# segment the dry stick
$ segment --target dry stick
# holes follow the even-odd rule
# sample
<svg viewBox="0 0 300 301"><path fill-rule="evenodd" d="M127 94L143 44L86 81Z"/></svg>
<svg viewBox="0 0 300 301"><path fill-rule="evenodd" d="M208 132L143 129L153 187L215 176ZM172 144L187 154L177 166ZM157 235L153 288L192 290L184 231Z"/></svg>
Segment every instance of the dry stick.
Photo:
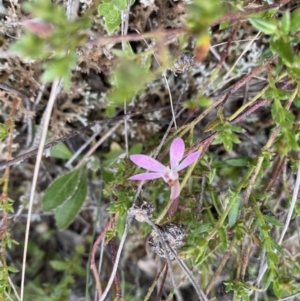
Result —
<svg viewBox="0 0 300 301"><path fill-rule="evenodd" d="M243 12L238 12L230 13L222 17L216 21L212 22L211 26L214 26L219 24L223 22L230 21L238 20L248 15L253 14L260 12L261 12L275 8L279 8L287 4L291 0L283 0L279 2L281 3L276 3L268 5L247 9L245 7Z"/></svg>
<svg viewBox="0 0 300 301"><path fill-rule="evenodd" d="M222 243L220 243L214 247L215 248L210 251L211 255L212 254L214 254L216 250L220 247ZM187 279L188 278L186 274L185 276L183 276L179 284L180 285L182 285ZM202 260L196 265L199 265L207 259L210 255L210 254L209 254L202 258ZM171 292L166 300L167 301L171 301L172 295L172 294ZM194 266L191 271L192 273L193 271L196 267L197 266L195 266Z"/></svg>
<svg viewBox="0 0 300 301"><path fill-rule="evenodd" d="M173 105L173 101L171 92L170 88L165 72L163 72L162 75L165 81L169 96L171 108L173 120L174 125L177 130L177 127L175 113ZM155 53L153 53L153 57L154 57L159 67L161 67L161 65L158 59L157 58ZM149 45L145 39L144 40L144 41L149 48ZM140 33L137 29L135 29L137 33L141 34Z"/></svg>
<svg viewBox="0 0 300 301"><path fill-rule="evenodd" d="M150 32L139 34L129 34L121 36L120 35L116 35L101 37L91 40L87 42L86 43L87 46L104 46L111 43L119 43L133 41L140 41L144 39L158 38L159 37L163 39L170 38L172 38L177 35L184 33L186 30L182 28L181 28L176 29L162 30L157 30Z"/></svg>
<svg viewBox="0 0 300 301"><path fill-rule="evenodd" d="M13 290L16 297L18 301L20 301L20 297L16 288L10 277L8 277L8 279L9 283Z"/></svg>
<svg viewBox="0 0 300 301"><path fill-rule="evenodd" d="M112 226L114 222L113 218L112 218L107 225L103 231L98 237L94 243L91 254L91 266L96 282L96 284L99 297L100 296L102 295L102 291L100 279L96 266L95 261L95 256L97 248L100 243L104 238L107 231L112 228Z"/></svg>
<svg viewBox="0 0 300 301"><path fill-rule="evenodd" d="M165 267L167 268L166 263L166 261L156 276L154 281L148 290L148 291L143 301L148 301L154 289L154 288L156 285L162 272L163 272Z"/></svg>
<svg viewBox="0 0 300 301"><path fill-rule="evenodd" d="M167 275L168 269L168 265L164 264L163 267L164 268L165 266L165 269L161 283L160 288L159 288L157 296L156 301L160 301L161 295L162 297L163 290Z"/></svg>
<svg viewBox="0 0 300 301"><path fill-rule="evenodd" d="M232 87L229 91L221 95L210 107L205 110L196 118L190 124L183 126L179 129L178 128L178 132L181 131L180 135L182 136L199 122L209 113L220 105L225 103L229 96L235 92L244 85L253 77L261 73L266 66L267 65L273 61L269 59L267 60L266 60L265 64L260 65L255 68L248 74L235 84Z"/></svg>
<svg viewBox="0 0 300 301"><path fill-rule="evenodd" d="M75 168L77 168L84 163L87 158L105 141L123 122L121 119L117 124L113 125L115 126L113 127L105 133L99 141L93 145L91 149L86 153L80 161Z"/></svg>
<svg viewBox="0 0 300 301"><path fill-rule="evenodd" d="M206 295L207 294L208 294L212 288L217 278L220 274L224 267L228 259L232 252L232 250L236 243L236 238L235 236L233 240L232 240L230 245L228 249L222 259L217 269L212 278L211 278L204 291Z"/></svg>
<svg viewBox="0 0 300 301"><path fill-rule="evenodd" d="M200 211L202 211L203 205L204 194L205 188L206 177L204 175L202 176L201 187L200 194L198 202L199 210Z"/></svg>
<svg viewBox="0 0 300 301"><path fill-rule="evenodd" d="M118 300L120 300L124 301L124 299L122 297L121 291L119 278L118 273L116 273L115 278L116 293L117 295ZM115 249L115 245L113 239L109 241L111 252L112 263L114 264L115 262L116 254Z"/></svg>
<svg viewBox="0 0 300 301"><path fill-rule="evenodd" d="M217 66L217 68L221 68L221 67L225 61L226 58L228 54L229 49L232 43L234 38L235 38L239 25L239 23L237 23L232 30L230 36L224 49L221 54L221 58Z"/></svg>
<svg viewBox="0 0 300 301"><path fill-rule="evenodd" d="M278 156L275 166L273 168L271 176L270 175L270 180L266 186L265 185L264 191L266 191L267 192L272 190L275 186L279 179L282 174L282 172L286 162L286 156L282 157ZM266 199L265 199L262 204L264 205Z"/></svg>
<svg viewBox="0 0 300 301"><path fill-rule="evenodd" d="M103 261L103 257L105 245L105 237L104 237L101 242L100 251L100 256L97 270L98 278L99 276L100 275ZM97 301L97 291L95 292L94 301ZM99 278L100 287L101 287L101 283ZM102 290L101 288L101 292L102 294Z"/></svg>
<svg viewBox="0 0 300 301"><path fill-rule="evenodd" d="M115 117L104 120L97 120L80 129L72 131L71 133L55 140L48 143L44 146L44 150L51 148L55 146L60 143L65 141L90 129L92 127L98 124L110 124L110 123L124 119L124 115L119 117ZM0 170L4 169L8 166L10 166L21 162L37 154L38 150L39 149L34 149L32 150L27 152L12 159L8 161L5 161L0 163ZM146 111L135 113L129 114L126 116L131 117L138 116L140 115L158 110L157 108L153 108L155 109L144 110ZM169 106L164 107L158 109L160 110L165 110L169 109Z"/></svg>
<svg viewBox="0 0 300 301"><path fill-rule="evenodd" d="M254 42L254 41L258 39L260 34L262 33L258 32L254 38L249 42L241 54L237 59L229 71L227 72L223 78L223 80L226 80L232 72L233 71L235 67L244 55L251 47Z"/></svg>
<svg viewBox="0 0 300 301"><path fill-rule="evenodd" d="M81 146L73 155L65 164L66 169L67 168L70 168L72 163L74 162L79 155L83 152L85 148L87 148L94 139L99 135L99 131L97 129L92 136L88 138L86 142L83 144Z"/></svg>
<svg viewBox="0 0 300 301"><path fill-rule="evenodd" d="M129 227L134 217L129 214L127 214L127 218L125 226L124 232L121 239L117 253L115 263L108 282L106 287L104 291L99 300L100 301L104 301L110 289L114 279L119 263L122 250L127 236Z"/></svg>
<svg viewBox="0 0 300 301"><path fill-rule="evenodd" d="M44 146L47 132L50 119L52 110L56 97L56 91L59 86L60 80L57 79L53 82L50 96L47 105L45 112L45 119L43 132L41 138L40 144L38 150L36 161L30 194L28 213L28 216L26 226L25 241L24 245L23 258L22 266L21 289L21 295L20 300L23 301L24 293L25 274L26 266L26 261L28 245L28 242L30 226L31 217L35 191L36 186L38 177L40 165L43 153Z"/></svg>
<svg viewBox="0 0 300 301"><path fill-rule="evenodd" d="M215 48L217 47L213 47L216 45L212 46L211 45L209 49L210 51L215 57L219 62L221 60L221 56L219 54L216 50ZM224 63L223 61L222 65L226 71L229 71L230 68L225 61Z"/></svg>
<svg viewBox="0 0 300 301"><path fill-rule="evenodd" d="M249 262L250 257L251 245L249 242L247 245L246 243L246 249L243 255L242 262L241 275L241 279L243 279L244 281L246 273Z"/></svg>

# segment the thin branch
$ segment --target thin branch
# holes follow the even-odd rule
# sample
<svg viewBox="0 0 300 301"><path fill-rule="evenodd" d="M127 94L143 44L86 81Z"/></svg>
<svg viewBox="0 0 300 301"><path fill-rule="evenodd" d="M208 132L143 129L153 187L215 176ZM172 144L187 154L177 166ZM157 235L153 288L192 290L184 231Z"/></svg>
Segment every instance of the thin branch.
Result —
<svg viewBox="0 0 300 301"><path fill-rule="evenodd" d="M100 279L96 266L95 261L95 256L97 248L97 247L102 240L104 240L106 232L110 229L111 229L114 222L114 219L112 218L103 231L98 237L96 241L94 242L91 254L91 268L93 272L96 282L96 284L99 297L100 296L102 295L102 291Z"/></svg>
<svg viewBox="0 0 300 301"><path fill-rule="evenodd" d="M258 32L254 38L249 42L241 54L235 62L231 68L225 75L223 78L223 80L226 80L234 69L235 67L244 55L251 47L254 42L255 41L259 38L260 32Z"/></svg>
<svg viewBox="0 0 300 301"><path fill-rule="evenodd" d="M95 143L92 147L83 157L77 165L76 168L77 168L84 163L87 158L105 141L122 123L123 121L121 120L116 124L101 137L97 143Z"/></svg>
<svg viewBox="0 0 300 301"><path fill-rule="evenodd" d="M168 269L168 265L164 264L162 267L161 272L165 269L164 273L163 274L162 280L160 284L160 288L158 289L157 298L156 296L156 301L160 301L163 291L164 285L166 280ZM159 279L158 276L157 279ZM157 283L155 282L154 282L152 283ZM160 273L159 274L160 276Z"/></svg>
<svg viewBox="0 0 300 301"><path fill-rule="evenodd" d="M48 143L44 146L44 150L51 148L55 146L60 143L65 141L90 129L92 127L98 124L100 125L105 124L109 124L124 119L124 115L119 117L117 117L109 118L105 120L97 120L88 124L88 125L77 130L75 130L70 133L69 134L62 137L54 140ZM27 152L12 159L8 161L1 162L0 165L0 170L2 170L8 166L14 165L19 163L37 154L38 150L39 149L34 149L32 150ZM144 110L146 111L135 113L133 113L126 115L126 118L142 115L151 112L159 110L155 107L154 109ZM158 109L161 110L168 110L170 106L166 106L164 107Z"/></svg>
<svg viewBox="0 0 300 301"><path fill-rule="evenodd" d="M133 218L130 214L129 215L128 213L124 231L124 232L121 239L117 253L115 262L109 280L105 289L99 300L100 301L104 301L107 296L108 293L114 280L116 274L120 259L121 253L123 249L124 245L128 232L128 230Z"/></svg>
<svg viewBox="0 0 300 301"><path fill-rule="evenodd" d="M28 216L26 226L25 240L23 254L22 270L21 283L21 291L20 296L21 294L20 300L23 301L24 295L25 272L26 268L26 260L27 256L28 242L30 227L31 216L34 199L35 192L39 171L40 166L43 153L48 127L52 111L56 97L56 92L61 80L58 79L53 82L51 92L49 99L45 112L45 121L40 143L38 150L35 167L33 177L30 195L28 212Z"/></svg>
<svg viewBox="0 0 300 301"><path fill-rule="evenodd" d="M147 293L143 301L148 301L154 289L154 288L158 282L159 278L161 274L164 270L165 266L167 270L166 262L161 268L159 272L157 274L155 278L155 279L152 284L149 288Z"/></svg>
<svg viewBox="0 0 300 301"><path fill-rule="evenodd" d="M137 34L118 35L114 35L96 38L87 42L86 43L87 46L104 46L111 43L119 43L133 41L140 41L146 39L156 38L160 38L163 40L170 40L175 36L184 33L186 30L182 28L181 28L176 29L162 30L157 30L145 33Z"/></svg>
<svg viewBox="0 0 300 301"><path fill-rule="evenodd" d="M229 13L223 16L219 19L213 22L212 22L211 26L214 26L219 24L223 22L230 21L240 20L241 18L246 17L249 15L265 11L270 10L274 8L279 8L287 4L291 0L283 0L279 2L281 3L276 3L268 5L257 7L256 8L244 9L244 11L240 12Z"/></svg>
<svg viewBox="0 0 300 301"><path fill-rule="evenodd" d="M116 292L118 300L125 300L122 297L120 285L120 282L118 274L116 272L115 279ZM113 239L109 241L110 249L111 249L111 253L112 263L115 264L115 260L116 256L115 251L115 245Z"/></svg>
<svg viewBox="0 0 300 301"><path fill-rule="evenodd" d="M82 145L81 146L73 155L65 164L65 166L66 168L70 168L72 163L76 160L76 159L93 140L99 135L99 131L97 129L92 136L88 138L88 140Z"/></svg>
<svg viewBox="0 0 300 301"><path fill-rule="evenodd" d="M235 245L237 240L235 236L233 240L232 240L230 245L228 249L222 259L218 267L213 276L210 280L205 289L205 294L208 294L212 288L216 280L219 276L223 269L228 259L232 252L233 248Z"/></svg>

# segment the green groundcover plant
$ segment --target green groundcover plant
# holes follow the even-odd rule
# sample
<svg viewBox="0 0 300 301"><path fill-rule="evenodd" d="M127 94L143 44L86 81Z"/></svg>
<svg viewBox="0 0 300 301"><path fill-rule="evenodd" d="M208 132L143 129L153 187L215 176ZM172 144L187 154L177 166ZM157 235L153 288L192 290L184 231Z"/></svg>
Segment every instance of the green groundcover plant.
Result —
<svg viewBox="0 0 300 301"><path fill-rule="evenodd" d="M297 1L223 1L219 0L163 1L140 0L88 1L43 1L0 3L3 53L0 53L1 69L11 68L0 75L0 141L1 161L0 300L256 300L296 300L300 293L299 199L300 171L299 157L300 57L299 49L300 5ZM134 125L141 120L147 127ZM151 274L148 267L155 266L155 272ZM140 174L137 167L147 170Z"/></svg>

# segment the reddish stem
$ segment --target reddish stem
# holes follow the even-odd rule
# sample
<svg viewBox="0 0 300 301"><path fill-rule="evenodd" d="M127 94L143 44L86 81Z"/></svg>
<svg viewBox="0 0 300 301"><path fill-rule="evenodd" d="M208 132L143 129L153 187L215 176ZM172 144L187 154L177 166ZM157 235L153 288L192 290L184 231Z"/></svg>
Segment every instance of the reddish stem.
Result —
<svg viewBox="0 0 300 301"><path fill-rule="evenodd" d="M99 275L96 267L95 260L95 256L97 248L100 243L104 238L106 233L109 229L112 229L117 215L115 215L109 222L102 233L99 235L93 246L91 254L91 268L93 272L95 278L98 294L99 298L101 297L102 293L102 289Z"/></svg>
<svg viewBox="0 0 300 301"><path fill-rule="evenodd" d="M117 296L118 300L124 301L124 298L122 297L120 283L118 273L116 273L115 278L115 283ZM109 241L109 243L111 251L111 255L113 266L115 263L116 256L115 245L113 239Z"/></svg>

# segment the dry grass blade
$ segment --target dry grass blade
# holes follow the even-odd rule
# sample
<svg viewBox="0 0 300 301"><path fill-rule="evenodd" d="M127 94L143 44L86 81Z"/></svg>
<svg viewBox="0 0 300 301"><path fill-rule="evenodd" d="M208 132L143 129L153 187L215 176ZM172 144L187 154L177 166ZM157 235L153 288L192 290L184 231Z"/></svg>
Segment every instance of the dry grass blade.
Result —
<svg viewBox="0 0 300 301"><path fill-rule="evenodd" d="M24 299L24 289L25 279L26 263L28 244L31 217L35 191L40 167L42 157L46 138L49 123L51 115L52 110L54 105L57 94L57 90L61 81L57 79L53 82L51 92L47 106L45 112L44 122L44 126L39 146L36 160L32 183L29 202L25 238L23 256L22 268L21 283L21 287L20 300L23 301Z"/></svg>

